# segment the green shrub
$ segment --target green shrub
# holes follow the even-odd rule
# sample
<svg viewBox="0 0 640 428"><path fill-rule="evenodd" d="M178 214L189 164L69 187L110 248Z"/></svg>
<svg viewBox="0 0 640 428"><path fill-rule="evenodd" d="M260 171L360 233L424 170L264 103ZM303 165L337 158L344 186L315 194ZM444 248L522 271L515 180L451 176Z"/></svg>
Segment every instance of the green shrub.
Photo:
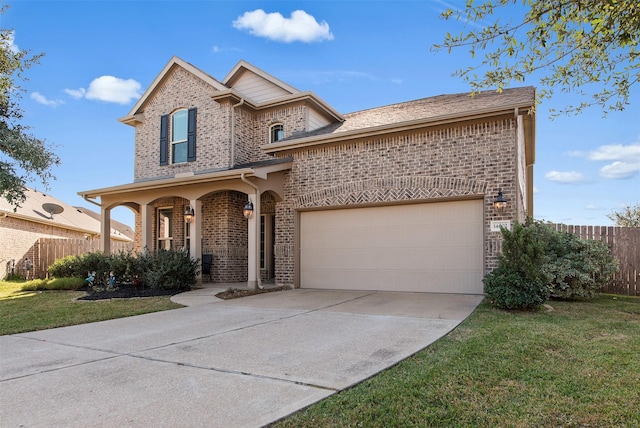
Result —
<svg viewBox="0 0 640 428"><path fill-rule="evenodd" d="M135 255L130 252L120 251L122 252L110 255L108 259L109 269L107 273L108 276L109 271L113 271L116 278L119 283L132 283L133 277L136 275L140 275L140 270L138 266L138 260Z"/></svg>
<svg viewBox="0 0 640 428"><path fill-rule="evenodd" d="M63 278L61 277L82 277L83 275L80 270L80 260L81 260L79 256L67 256L56 260L53 264L48 267L48 272L51 277Z"/></svg>
<svg viewBox="0 0 640 428"><path fill-rule="evenodd" d="M33 291L46 290L47 280L43 279L33 279L35 280L26 281L21 287L21 291Z"/></svg>
<svg viewBox="0 0 640 428"><path fill-rule="evenodd" d="M133 283L137 278L150 287L175 290L189 290L196 282L196 276L199 264L198 260L192 260L187 251L183 250L173 251L162 250L157 253L152 253L147 250L134 256L131 252L122 252L108 256L101 252L89 253L79 256L70 256L57 260L49 269L50 275L57 278L62 278L62 276L77 278L80 287L84 284L89 272L96 272L94 285L100 287L107 285L110 270L113 271L118 283Z"/></svg>
<svg viewBox="0 0 640 428"><path fill-rule="evenodd" d="M502 253L499 258L498 268L486 275L483 280L486 294L497 307L505 309L525 309L534 308L545 302L549 296L549 290L546 284L547 278L541 266L544 259L544 253L542 243L538 237L535 228L530 225L524 225L516 222L512 231L502 228Z"/></svg>
<svg viewBox="0 0 640 428"><path fill-rule="evenodd" d="M553 297L566 299L587 298L593 298L599 289L605 286L617 269L617 262L604 242L592 240L582 240L576 235L566 232L557 231L543 223L535 222L536 233L544 245L545 255L542 268L548 277L550 292Z"/></svg>
<svg viewBox="0 0 640 428"><path fill-rule="evenodd" d="M29 291L52 290L79 290L85 283L84 279L75 277L67 277L65 278L41 279L35 279L24 283L21 288L21 291Z"/></svg>
<svg viewBox="0 0 640 428"><path fill-rule="evenodd" d="M145 281L151 288L157 288L175 290L189 290L196 282L196 276L198 269L199 261L191 258L186 250L161 250L153 255L151 268L146 272Z"/></svg>

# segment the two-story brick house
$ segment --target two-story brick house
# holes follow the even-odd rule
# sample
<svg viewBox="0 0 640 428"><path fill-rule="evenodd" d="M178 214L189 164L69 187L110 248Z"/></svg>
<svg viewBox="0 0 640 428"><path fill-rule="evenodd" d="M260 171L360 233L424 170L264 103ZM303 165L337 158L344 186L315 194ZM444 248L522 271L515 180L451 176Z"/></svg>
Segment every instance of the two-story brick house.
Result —
<svg viewBox="0 0 640 428"><path fill-rule="evenodd" d="M266 279L294 287L469 293L481 294L483 273L495 267L501 239L497 225L524 219L533 207L533 168L535 149L534 87L523 87L471 96L467 94L442 95L346 114L338 112L312 92L302 92L246 62L240 61L221 82L174 56L121 122L135 127L135 170L133 183L78 193L88 199L100 198L103 228L108 231L111 208L128 205L136 214L136 243L138 248L188 247L193 257L213 254L213 282L247 282L251 287ZM497 209L498 193L507 203Z"/></svg>

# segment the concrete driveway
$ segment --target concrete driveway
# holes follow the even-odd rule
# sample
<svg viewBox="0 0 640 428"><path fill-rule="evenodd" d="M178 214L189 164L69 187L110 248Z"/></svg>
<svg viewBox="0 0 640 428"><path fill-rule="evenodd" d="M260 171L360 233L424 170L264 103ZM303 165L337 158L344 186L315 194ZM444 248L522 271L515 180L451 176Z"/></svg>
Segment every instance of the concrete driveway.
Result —
<svg viewBox="0 0 640 428"><path fill-rule="evenodd" d="M253 427L268 424L363 380L419 351L450 331L469 315L482 300L483 296L296 289L218 302L200 289L181 296L186 303L203 303L180 309L96 323L0 337L0 426L5 427L195 427Z"/></svg>

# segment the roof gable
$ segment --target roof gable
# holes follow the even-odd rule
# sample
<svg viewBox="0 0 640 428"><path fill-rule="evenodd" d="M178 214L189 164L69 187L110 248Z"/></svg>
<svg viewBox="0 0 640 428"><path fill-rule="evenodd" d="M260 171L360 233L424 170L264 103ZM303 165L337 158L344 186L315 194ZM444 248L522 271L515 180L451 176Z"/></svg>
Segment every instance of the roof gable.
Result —
<svg viewBox="0 0 640 428"><path fill-rule="evenodd" d="M175 56L173 56L154 80L142 96L131 109L128 115L118 120L126 123L134 116L142 111L146 102L156 91L161 84L167 77L174 67L180 67L204 81L219 91L229 89L214 78L191 64Z"/></svg>
<svg viewBox="0 0 640 428"><path fill-rule="evenodd" d="M229 72L222 82L225 86L234 90L243 96L257 103L264 103L279 98L300 93L300 91L277 78L254 66L242 60Z"/></svg>

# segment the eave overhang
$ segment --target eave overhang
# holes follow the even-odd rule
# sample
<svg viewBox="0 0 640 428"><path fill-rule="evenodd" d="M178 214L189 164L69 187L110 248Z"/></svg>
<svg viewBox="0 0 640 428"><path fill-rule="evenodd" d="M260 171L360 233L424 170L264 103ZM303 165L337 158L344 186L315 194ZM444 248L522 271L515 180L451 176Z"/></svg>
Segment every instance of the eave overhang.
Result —
<svg viewBox="0 0 640 428"><path fill-rule="evenodd" d="M216 102L230 101L235 104L244 99L244 105L254 111L257 111L282 106L298 102L305 102L311 105L317 110L322 112L329 118L338 122L344 122L345 118L328 104L311 91L300 92L261 103L255 103L250 99L245 97L237 91L233 89L225 89L227 90L216 92L210 96Z"/></svg>
<svg viewBox="0 0 640 428"><path fill-rule="evenodd" d="M139 182L79 192L80 197L94 199L99 197L151 190L167 189L180 186L239 179L243 176L249 178L254 177L262 179L267 179L268 174L291 169L292 161L284 161L263 166L253 167L239 168L200 174L186 175L169 178Z"/></svg>

